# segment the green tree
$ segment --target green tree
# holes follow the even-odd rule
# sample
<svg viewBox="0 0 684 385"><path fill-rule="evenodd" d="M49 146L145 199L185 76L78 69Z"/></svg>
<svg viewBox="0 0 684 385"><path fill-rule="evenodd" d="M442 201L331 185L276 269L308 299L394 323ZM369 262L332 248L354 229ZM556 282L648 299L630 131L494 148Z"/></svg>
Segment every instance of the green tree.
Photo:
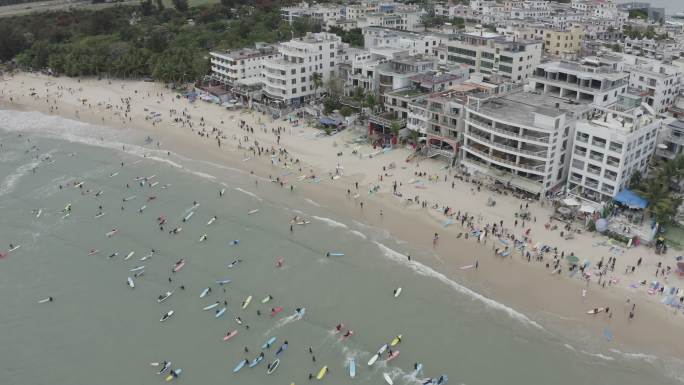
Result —
<svg viewBox="0 0 684 385"><path fill-rule="evenodd" d="M162 12L165 8L165 7L162 0L156 0L157 12Z"/></svg>
<svg viewBox="0 0 684 385"><path fill-rule="evenodd" d="M375 110L375 107L377 104L376 96L369 92L366 96L364 103L364 105L373 111Z"/></svg>
<svg viewBox="0 0 684 385"><path fill-rule="evenodd" d="M315 71L312 75L312 79L314 87L314 97L318 97L318 89L323 85L322 76L320 73L316 72Z"/></svg>
<svg viewBox="0 0 684 385"><path fill-rule="evenodd" d="M635 170L630 177L629 185L631 189L636 190L640 189L643 179L642 174L639 170Z"/></svg>
<svg viewBox="0 0 684 385"><path fill-rule="evenodd" d="M189 10L189 5L187 0L172 0L172 2L176 10L182 13L184 13Z"/></svg>
<svg viewBox="0 0 684 385"><path fill-rule="evenodd" d="M0 25L0 61L4 61L12 59L17 54L23 50L26 46L25 36L13 28L4 21L7 19L3 19L3 21Z"/></svg>
<svg viewBox="0 0 684 385"><path fill-rule="evenodd" d="M344 106L340 109L340 113L343 117L347 117L349 116L353 113L352 109L348 106Z"/></svg>

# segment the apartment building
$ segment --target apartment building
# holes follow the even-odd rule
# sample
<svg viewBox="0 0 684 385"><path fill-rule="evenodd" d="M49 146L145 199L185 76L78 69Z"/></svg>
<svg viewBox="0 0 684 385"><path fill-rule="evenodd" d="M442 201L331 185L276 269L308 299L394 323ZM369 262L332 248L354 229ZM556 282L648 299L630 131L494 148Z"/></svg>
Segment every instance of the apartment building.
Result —
<svg viewBox="0 0 684 385"><path fill-rule="evenodd" d="M420 73L424 73L438 68L438 61L434 58L425 58L418 56L407 56L394 59L381 63L376 66L375 74L378 78L378 87L375 93L383 94L395 90L409 87L412 83L412 77Z"/></svg>
<svg viewBox="0 0 684 385"><path fill-rule="evenodd" d="M476 33L461 33L451 38L444 43L440 58L448 63L461 63L470 66L471 72L477 72L485 74L497 74L517 82L525 82L531 75L541 59L541 43L532 41L507 41L505 37L498 34L480 31Z"/></svg>
<svg viewBox="0 0 684 385"><path fill-rule="evenodd" d="M577 103L592 104L603 107L616 103L619 96L626 92L628 84L629 74L618 71L607 65L594 66L594 63L584 62L557 61L540 64L535 70L534 74L530 79L530 89L541 94L568 99Z"/></svg>
<svg viewBox="0 0 684 385"><path fill-rule="evenodd" d="M658 133L663 122L643 108L639 107L626 109L621 103L607 108L595 107L586 113L584 118L577 121L575 127L575 134L567 186L569 191L595 202L609 201L623 189L627 187L633 172L645 172L647 165L656 148Z"/></svg>
<svg viewBox="0 0 684 385"><path fill-rule="evenodd" d="M235 85L238 81L247 80L262 79L263 62L264 60L280 58L280 54L273 45L267 45L258 43L254 48L247 48L221 52L210 52L211 72L211 77L224 84Z"/></svg>
<svg viewBox="0 0 684 385"><path fill-rule="evenodd" d="M666 160L674 159L676 156L684 154L684 120L673 120L666 125L661 131L659 135L659 143L657 147L656 154L659 159Z"/></svg>
<svg viewBox="0 0 684 385"><path fill-rule="evenodd" d="M363 17L356 18L358 28L362 28L372 26L376 26L401 30L414 31L422 31L423 27L420 25L421 15L420 11L409 11L381 12L368 13Z"/></svg>
<svg viewBox="0 0 684 385"><path fill-rule="evenodd" d="M583 27L573 27L568 29L546 29L544 37L544 50L546 54L565 59L573 59L577 57L580 51L584 35Z"/></svg>
<svg viewBox="0 0 684 385"><path fill-rule="evenodd" d="M526 92L518 92L501 97L484 97L470 96L466 108L462 165L471 172L476 172L511 187L538 197L564 184L567 173L566 165L569 159L572 142L572 128L576 117L581 115L586 106L570 103L562 99Z"/></svg>
<svg viewBox="0 0 684 385"><path fill-rule="evenodd" d="M420 54L426 56L434 56L438 55L438 50L441 43L447 40L446 35L427 33L420 33L373 26L363 28L364 46L366 49L379 48L394 48L404 50L410 55L415 55Z"/></svg>
<svg viewBox="0 0 684 385"><path fill-rule="evenodd" d="M320 33L309 33L304 37L295 39L279 44L277 49L281 56L263 61L263 92L265 97L275 102L287 105L299 105L323 90L316 88L317 82L313 80L319 76L323 86L336 72L336 66L342 56L345 47L342 43L340 37L331 33L322 32Z"/></svg>
<svg viewBox="0 0 684 385"><path fill-rule="evenodd" d="M658 61L651 60L625 55L629 64L625 65L625 70L629 72L629 87L640 91L645 102L654 109L656 113L665 113L669 107L673 105L679 93L682 74L679 68L675 66L664 64Z"/></svg>

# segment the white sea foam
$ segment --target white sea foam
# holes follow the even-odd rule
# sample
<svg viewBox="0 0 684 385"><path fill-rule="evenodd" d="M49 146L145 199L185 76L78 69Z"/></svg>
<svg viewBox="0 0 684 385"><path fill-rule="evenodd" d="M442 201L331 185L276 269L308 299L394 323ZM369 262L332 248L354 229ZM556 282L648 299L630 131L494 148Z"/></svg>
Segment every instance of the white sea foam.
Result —
<svg viewBox="0 0 684 385"><path fill-rule="evenodd" d="M342 223L326 217L312 216L311 218L318 220L327 224L331 227L344 228L348 228L348 226Z"/></svg>
<svg viewBox="0 0 684 385"><path fill-rule="evenodd" d="M408 257L378 242L374 242L380 249L385 257L389 259L402 264L408 267L420 275L434 278L451 287L457 291L480 301L490 307L504 312L512 318L520 321L524 324L543 330L542 326L530 319L525 315L505 305L495 301L462 285L450 279L443 274L427 266L415 261L408 261Z"/></svg>
<svg viewBox="0 0 684 385"><path fill-rule="evenodd" d="M628 353L622 352L616 349L610 349L611 352L618 354L625 358L635 360L642 360L649 363L653 364L658 358L657 356L649 354L641 353Z"/></svg>
<svg viewBox="0 0 684 385"><path fill-rule="evenodd" d="M260 201L262 201L262 199L257 195L256 194L238 187L236 187L235 190L241 192L254 198Z"/></svg>
<svg viewBox="0 0 684 385"><path fill-rule="evenodd" d="M602 359L608 361L614 361L615 359L614 357L605 355L600 353L592 353L582 350L581 353L594 357Z"/></svg>
<svg viewBox="0 0 684 385"><path fill-rule="evenodd" d="M24 164L18 167L14 172L10 174L6 177L0 183L0 196L2 196L13 191L16 186L19 182L22 177L29 173L32 169L36 167L40 164L40 160L35 159L30 162Z"/></svg>
<svg viewBox="0 0 684 385"><path fill-rule="evenodd" d="M359 231L355 230L351 230L350 232L355 235L365 240L366 238L367 240L367 236L363 233Z"/></svg>
<svg viewBox="0 0 684 385"><path fill-rule="evenodd" d="M316 207L321 207L321 205L314 201L308 198L305 198L305 201L312 205Z"/></svg>

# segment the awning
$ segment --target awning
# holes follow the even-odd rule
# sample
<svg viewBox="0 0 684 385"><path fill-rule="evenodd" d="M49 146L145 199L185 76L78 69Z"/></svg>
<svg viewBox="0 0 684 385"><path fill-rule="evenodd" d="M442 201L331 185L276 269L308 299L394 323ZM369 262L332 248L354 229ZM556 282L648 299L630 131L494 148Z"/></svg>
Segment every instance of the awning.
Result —
<svg viewBox="0 0 684 385"><path fill-rule="evenodd" d="M336 126L340 124L340 122L339 120L326 117L325 118L324 116L319 118L319 122L324 125Z"/></svg>
<svg viewBox="0 0 684 385"><path fill-rule="evenodd" d="M582 212L586 213L590 213L590 214L595 212L596 211L594 207L587 205L582 205L579 210Z"/></svg>
<svg viewBox="0 0 684 385"><path fill-rule="evenodd" d="M566 260L571 264L578 264L579 260L579 258L577 256L573 255L568 255L570 256L566 256Z"/></svg>
<svg viewBox="0 0 684 385"><path fill-rule="evenodd" d="M628 189L624 189L617 194L613 199L617 202L626 206L633 209L645 209L648 205L648 201L638 195L632 191Z"/></svg>
<svg viewBox="0 0 684 385"><path fill-rule="evenodd" d="M564 205L570 206L580 206L580 202L573 198L566 198L562 201Z"/></svg>

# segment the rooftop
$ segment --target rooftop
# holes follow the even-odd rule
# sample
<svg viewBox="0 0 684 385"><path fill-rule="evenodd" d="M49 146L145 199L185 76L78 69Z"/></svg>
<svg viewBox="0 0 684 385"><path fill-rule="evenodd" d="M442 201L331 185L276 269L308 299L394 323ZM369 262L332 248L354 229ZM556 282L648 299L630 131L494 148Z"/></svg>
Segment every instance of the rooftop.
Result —
<svg viewBox="0 0 684 385"><path fill-rule="evenodd" d="M569 113L575 115L587 109L587 105L579 105L575 103L571 103L563 99L527 92L517 92L501 97L489 97L480 100L479 108L477 105L477 96L474 96L475 100L470 100L469 107L479 112L486 115L513 123L533 126L535 121L535 115L541 115L553 118Z"/></svg>
<svg viewBox="0 0 684 385"><path fill-rule="evenodd" d="M570 73L576 75L580 75L584 77L590 77L602 79L607 79L613 81L617 81L629 77L628 73L615 71L610 66L602 66L596 67L580 64L582 63L567 61L554 61L552 62L543 63L538 66L548 72L557 72L561 71L565 73Z"/></svg>
<svg viewBox="0 0 684 385"><path fill-rule="evenodd" d="M263 56L272 55L277 53L275 46L267 45L259 48L244 48L232 50L211 52L211 54L219 56L223 56L229 58L233 60L242 60L257 57Z"/></svg>

